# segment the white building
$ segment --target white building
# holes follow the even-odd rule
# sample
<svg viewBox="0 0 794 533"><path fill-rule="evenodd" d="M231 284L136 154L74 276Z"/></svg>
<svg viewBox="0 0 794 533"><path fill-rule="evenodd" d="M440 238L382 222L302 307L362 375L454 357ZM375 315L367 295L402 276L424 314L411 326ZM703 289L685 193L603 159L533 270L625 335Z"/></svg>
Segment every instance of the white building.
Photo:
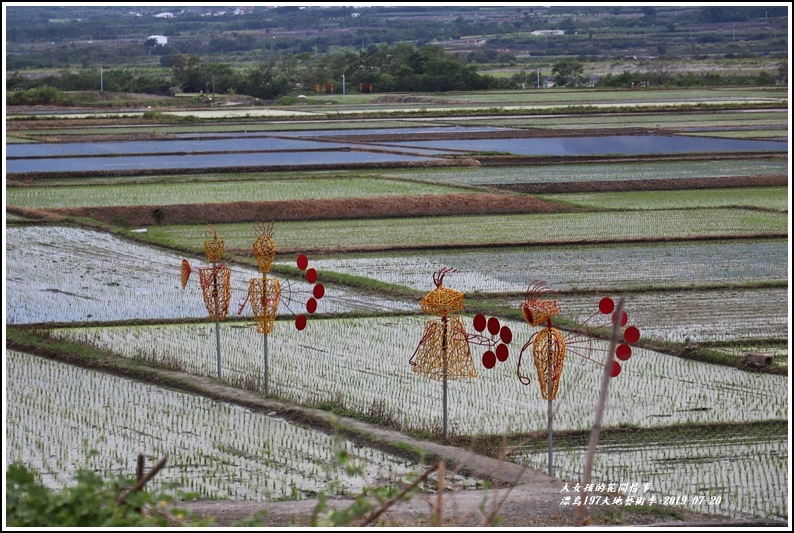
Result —
<svg viewBox="0 0 794 533"><path fill-rule="evenodd" d="M173 13L167 12L165 12L154 15L154 17L159 18L172 18L174 17Z"/></svg>
<svg viewBox="0 0 794 533"><path fill-rule="evenodd" d="M147 40L155 39L157 45L162 46L167 44L167 37L162 35L150 35Z"/></svg>

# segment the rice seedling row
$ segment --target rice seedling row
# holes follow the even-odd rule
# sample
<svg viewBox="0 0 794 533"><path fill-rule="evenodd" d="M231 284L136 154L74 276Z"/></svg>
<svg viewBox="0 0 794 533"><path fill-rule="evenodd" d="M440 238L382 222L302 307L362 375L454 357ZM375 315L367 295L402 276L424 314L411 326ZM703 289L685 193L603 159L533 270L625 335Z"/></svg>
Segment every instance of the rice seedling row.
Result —
<svg viewBox="0 0 794 533"><path fill-rule="evenodd" d="M440 425L442 414L442 384L412 372L409 361L424 331L424 316L316 320L299 333L291 322L277 321L269 340L270 392L288 401L306 404L344 402L346 408L369 414L374 405L381 405L401 427L429 430ZM627 425L645 427L683 423L698 424L787 418L787 377L743 372L737 369L677 358L637 348L618 378L613 381L604 423L608 427ZM513 331L514 342L508 361L489 370L482 367L475 349L476 379L449 382L449 418L453 433L469 435L543 431L547 422L547 403L541 399L535 376L529 386L521 385L515 374L520 347L538 329L521 322L505 321ZM178 366L198 375L216 376L214 330L213 324L86 328L58 328L53 335L105 349L125 357ZM555 411L555 428L581 430L590 427L603 367L572 353L567 356ZM233 385L257 388L263 372L263 338L250 323L248 327L221 325L223 377ZM598 359L606 348L606 341L591 341L590 357ZM532 377L535 373L530 356L526 354L521 367ZM466 318L467 328L472 331L471 318Z"/></svg>
<svg viewBox="0 0 794 533"><path fill-rule="evenodd" d="M671 293L636 293L628 296L630 311L629 315L633 324L639 328L643 337L672 342L681 342L736 341L751 339L788 339L788 287L781 288L677 292ZM593 297L565 296L559 298L561 315L578 323L584 320L592 313ZM518 309L521 301L515 300L510 306Z"/></svg>
<svg viewBox="0 0 794 533"><path fill-rule="evenodd" d="M6 311L6 324L53 322L130 320L137 319L170 319L207 316L198 282L182 289L180 279L181 256L125 241L110 234L65 227L29 227L25 228L6 228L6 289L8 296ZM328 287L335 297L321 300L317 312L382 311L409 309L412 304L394 299L372 297L346 288ZM299 314L305 311L302 307L311 291L311 286L306 282L292 280L284 282L282 314ZM233 317L237 306L246 299L250 278L262 278L258 270L233 267L231 278L232 301L229 313ZM191 259L194 267L206 266L205 259ZM195 236L199 242L203 242L203 233Z"/></svg>
<svg viewBox="0 0 794 533"><path fill-rule="evenodd" d="M89 186L13 187L7 189L6 205L37 209L81 207L130 206L217 203L248 201L264 201L295 200L313 198L355 198L414 195L465 193L472 190L399 180L368 178L294 178L281 180L221 182L209 183L152 183L142 184Z"/></svg>
<svg viewBox="0 0 794 533"><path fill-rule="evenodd" d="M786 241L774 239L753 241L660 243L613 245L549 246L442 251L416 251L404 254L371 254L315 260L313 264L320 271L329 271L365 277L418 290L432 290L431 273L445 267L458 269L446 280L450 287L465 293L524 292L532 280L542 277L553 290L568 290L577 289L618 290L630 287L675 287L730 283L739 284L754 281L783 281L788 279L787 262L788 246Z"/></svg>
<svg viewBox="0 0 794 533"><path fill-rule="evenodd" d="M486 124L495 126L518 127L547 128L553 129L570 128L582 129L608 127L652 127L661 126L667 128L674 128L714 126L771 126L788 123L787 112L773 111L749 114L745 113L694 113L680 114L674 113L625 116L613 116L607 115L590 117L586 116L564 117L557 116L552 118L534 116L530 119L522 118L511 118L478 121L478 124Z"/></svg>
<svg viewBox="0 0 794 533"><path fill-rule="evenodd" d="M763 233L786 235L788 228L787 213L757 211L741 209L672 209L666 210L541 214L455 216L388 219L367 219L279 222L275 234L282 249L346 246L387 246L416 247L438 245L446 246L526 242L541 243L625 239L648 239L702 237L722 237ZM149 227L151 238L163 243L178 246L195 241L196 226L192 225L165 225ZM250 248L250 224L217 224L218 232L224 236L227 248Z"/></svg>
<svg viewBox="0 0 794 533"><path fill-rule="evenodd" d="M197 494L204 499L227 499L269 501L281 499L303 499L327 488L332 480L341 481L339 492L349 496L359 494L365 486L387 484L417 476L424 470L424 466L318 431L309 429L242 407L154 386L13 351L6 350L9 376L7 389L6 462L10 463L19 461L39 471L46 486L57 488L70 484L77 468L89 468L104 476L133 475L138 453L145 453L150 464L168 455L166 466L153 481L154 485L177 483L184 492ZM348 454L353 465L362 470L360 475L349 475L334 456L342 449ZM450 487L472 486L475 481L451 473L446 480Z"/></svg>
<svg viewBox="0 0 794 533"><path fill-rule="evenodd" d="M445 169L420 169L390 171L388 175L393 175L408 179L459 185L496 185L532 183L628 180L685 179L711 177L784 175L788 173L788 163L784 160L778 160L723 160L675 162L649 162L597 164L538 165L529 170L525 167L492 167L460 168L453 171Z"/></svg>
<svg viewBox="0 0 794 533"><path fill-rule="evenodd" d="M617 210L643 210L729 207L734 206L753 207L788 211L788 189L784 187L766 187L762 188L744 188L662 191L636 191L589 193L552 194L537 196L547 201L568 203L586 207Z"/></svg>
<svg viewBox="0 0 794 533"><path fill-rule="evenodd" d="M713 513L745 519L759 517L785 520L788 516L789 471L787 466L789 453L786 433L761 434L733 429L717 429L710 429L708 435L699 435L695 432L675 441L650 437L641 442L619 439L609 441L601 440L594 460L592 480L596 483L626 482L640 486L636 494L626 491L630 495L655 498L657 506L678 504L695 511ZM587 446L568 447L559 443L554 452L555 475L564 479L582 479ZM509 455L509 460L541 470L547 465L547 451L536 445L532 448L523 448ZM585 497L587 493L570 492L562 494ZM645 482L651 486L644 492Z"/></svg>

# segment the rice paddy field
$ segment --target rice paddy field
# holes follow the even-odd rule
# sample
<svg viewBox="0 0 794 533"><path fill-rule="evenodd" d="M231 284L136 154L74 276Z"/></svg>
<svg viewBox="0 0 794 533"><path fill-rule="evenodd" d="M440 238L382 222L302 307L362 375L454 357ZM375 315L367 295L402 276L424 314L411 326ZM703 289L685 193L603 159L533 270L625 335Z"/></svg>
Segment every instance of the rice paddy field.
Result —
<svg viewBox="0 0 794 533"><path fill-rule="evenodd" d="M532 281L544 280L561 310L554 320L569 345L554 406L554 475L574 483L580 480L608 345L594 324L602 297L625 298L628 321L641 335L610 385L593 482L647 486L643 497L675 498L675 505L729 518L789 519L790 369L790 188L773 181L790 172L788 158L775 153L730 158L723 154L712 159L655 157L641 160L488 165L435 168L411 166L234 173L212 169L193 174L127 175L88 172L76 177L9 175L6 188L5 269L7 346L6 351L6 463L21 461L38 469L49 486L63 486L81 465L107 475L133 471L136 453L143 450L152 461L167 453L171 459L161 479L201 498L268 501L310 498L334 479L342 479L340 494L353 495L366 486L396 483L425 470L419 463L253 409L59 361L52 350L97 352L159 371L179 371L301 407L338 407L353 416L428 439L439 439L442 417L442 383L417 373L410 363L433 317L423 313L419 300L434 288L434 273L449 268L442 285L463 293L462 325L473 334L478 313L494 317L512 332L508 356L489 369L482 344L469 346L474 377L448 382L450 436L510 440L509 461L545 471L548 404L541 396L530 344L541 328L523 321L520 309ZM232 202L277 202L383 198L397 206L408 198L466 194L475 203L479 192L523 197L520 187L541 184L551 188L536 198L561 208L548 212L480 213L343 219L322 211L315 220L279 221L271 227L276 250L268 277L280 280L283 292L271 334L258 333L248 295L250 280L263 277L251 252L261 220L216 224L211 213L221 213ZM766 109L753 112L593 114L583 117L480 117L470 127L564 129L663 128L668 133L760 137L789 127L783 112ZM228 317L218 323L209 319L197 275L181 285L182 259L196 269L209 266L202 247L212 228L225 243L224 263L230 267ZM155 207L192 205L194 222L130 227L50 209ZM341 129L340 123L279 125L251 120L247 123L156 125L158 135L301 131ZM49 136L100 135L108 130L96 119L82 128L77 120L15 131L11 142ZM461 127L459 122L383 119L365 126L386 130ZM345 450L362 470L357 478L333 469L335 452ZM621 190L566 192L565 185L625 182ZM296 258L304 252L325 291L310 310L316 284ZM711 96L722 101L752 99L753 91L725 90ZM744 363L750 351L771 355L771 363L760 368ZM476 489L482 481L451 475L448 485ZM699 101L703 92L676 91L675 101ZM49 357L38 356L30 334L48 343ZM640 104L655 102L650 91L633 93ZM710 178L725 186L707 188L691 185ZM602 95L597 104L618 105L620 98ZM583 105L578 92L570 92L570 105ZM295 326L298 315L309 317L304 329ZM119 127L114 136L141 130Z"/></svg>

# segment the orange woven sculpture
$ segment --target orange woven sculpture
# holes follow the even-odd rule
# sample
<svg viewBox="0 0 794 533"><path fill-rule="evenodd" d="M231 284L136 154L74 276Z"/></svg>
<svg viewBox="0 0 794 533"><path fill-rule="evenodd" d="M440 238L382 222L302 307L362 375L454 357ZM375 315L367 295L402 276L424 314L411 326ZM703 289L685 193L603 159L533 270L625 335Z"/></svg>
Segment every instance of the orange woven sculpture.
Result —
<svg viewBox="0 0 794 533"><path fill-rule="evenodd" d="M231 296L230 281L230 270L226 265L220 264L216 264L209 267L204 267L199 269L199 279L202 289L205 305L211 319L216 320L224 320L227 315Z"/></svg>
<svg viewBox="0 0 794 533"><path fill-rule="evenodd" d="M562 333L552 326L552 319L559 311L559 304L553 300L540 300L541 296L550 292L544 281L534 281L529 287L526 296L526 301L522 303L521 309L526 321L533 326L537 326L545 322L547 326L532 335L520 352L517 370L518 379L525 385L530 382L529 377L521 374L521 360L524 352L531 344L534 362L543 399L552 401L556 398L566 353L566 345Z"/></svg>
<svg viewBox="0 0 794 533"><path fill-rule="evenodd" d="M215 230L214 226L210 225L210 230L206 233L212 232L213 240L204 242L204 247L206 256L209 262L216 263L221 261L224 249L224 241L218 239L216 230Z"/></svg>
<svg viewBox="0 0 794 533"><path fill-rule="evenodd" d="M274 322L276 317L281 295L281 285L279 280L275 278L251 278L249 286L249 295L256 325L256 331L268 336L273 330Z"/></svg>
<svg viewBox="0 0 794 533"><path fill-rule="evenodd" d="M224 246L223 240L219 240L214 226L210 225L210 229L206 233L214 238L204 242L205 255L213 264L208 267L198 268L199 280L202 290L205 306L211 319L224 320L227 315L231 296L230 279L230 269L219 262L222 258ZM188 261L183 259L181 265L181 285L184 290L193 271Z"/></svg>
<svg viewBox="0 0 794 533"><path fill-rule="evenodd" d="M477 376L463 322L461 317L453 317L439 320L430 320L426 322L425 333L410 361L413 366L412 370L431 379L441 381L445 379L450 380L472 378Z"/></svg>
<svg viewBox="0 0 794 533"><path fill-rule="evenodd" d="M516 372L521 383L525 385L530 384L530 377L522 371L521 364L524 351L531 347L543 399L554 400L557 394L566 354L569 351L603 366L605 364L591 357L592 352L607 351L594 346L592 330L605 327L612 324L592 324L588 322L599 314L609 317L609 323L617 323L622 328L628 320L628 316L625 312L618 318L614 312L614 302L609 298L604 298L600 301L598 310L570 332L564 334L552 325L552 318L560 312L558 301L541 298L551 293L544 281L533 281L528 288L525 301L521 305L521 311L526 321L533 326L546 325L542 329L535 333L523 347L520 353ZM640 333L636 327L630 326L623 331L623 342L618 346L614 355L621 361L628 360L631 355L631 344L639 341ZM613 378L620 374L621 366L617 361L613 361L610 371Z"/></svg>
<svg viewBox="0 0 794 533"><path fill-rule="evenodd" d="M447 317L451 313L461 312L463 308L463 293L442 286L444 274L456 271L452 269L443 269L433 274L433 278L436 288L421 300L420 305L425 313L441 316L441 320L430 320L426 322L425 332L417 348L409 361L414 372L435 380L450 380L477 377L466 332L461 317Z"/></svg>
<svg viewBox="0 0 794 533"><path fill-rule="evenodd" d="M433 274L433 278L436 288L422 298L420 302L420 306L425 313L443 317L455 313L460 313L463 309L464 294L460 292L442 286L444 274L455 271L451 269L443 269Z"/></svg>
<svg viewBox="0 0 794 533"><path fill-rule="evenodd" d="M273 237L273 221L268 224L262 224L255 227L258 237L252 248L258 264L259 272L266 273L270 271L276 254L276 246Z"/></svg>
<svg viewBox="0 0 794 533"><path fill-rule="evenodd" d="M273 222L255 227L258 236L252 248L254 254L257 260L259 270L263 275L261 279L255 278L250 280L248 297L250 299L256 325L257 332L268 335L272 332L281 296L281 282L275 278L268 278L267 274L271 269L276 251L276 246L273 237Z"/></svg>

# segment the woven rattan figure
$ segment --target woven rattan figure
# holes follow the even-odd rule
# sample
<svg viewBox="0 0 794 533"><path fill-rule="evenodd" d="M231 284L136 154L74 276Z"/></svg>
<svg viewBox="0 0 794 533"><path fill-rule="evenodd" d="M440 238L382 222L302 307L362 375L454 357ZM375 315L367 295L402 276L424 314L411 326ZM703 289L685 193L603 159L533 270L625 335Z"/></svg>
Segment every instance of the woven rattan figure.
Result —
<svg viewBox="0 0 794 533"><path fill-rule="evenodd" d="M276 246L273 237L273 222L255 227L258 235L252 249L257 261L259 270L262 274L262 278L252 278L249 285L249 297L255 320L257 332L268 335L272 332L281 296L281 285L279 280L275 278L268 278L267 274L271 269L276 252Z"/></svg>
<svg viewBox="0 0 794 533"><path fill-rule="evenodd" d="M214 238L204 242L205 253L212 266L198 268L200 285L202 289L203 299L210 318L214 320L224 320L228 313L231 296L230 281L230 269L225 265L220 263L223 254L224 244L223 240L218 239L215 227L211 226L207 233ZM183 259L181 269L181 283L184 290L193 270L187 260Z"/></svg>
<svg viewBox="0 0 794 533"><path fill-rule="evenodd" d="M440 316L439 320L427 320L424 334L410 361L413 371L436 380L451 380L477 377L466 332L461 318L448 316L453 313L460 313L463 309L463 293L442 286L444 275L455 270L443 269L433 274L433 278L436 288L425 296L419 303L425 313Z"/></svg>
<svg viewBox="0 0 794 533"><path fill-rule="evenodd" d="M204 302L210 318L215 321L216 341L217 371L218 378L221 379L220 331L219 322L227 317L231 297L230 276L230 269L225 265L220 263L223 255L224 241L220 240L214 227L210 225L207 235L213 238L204 242L204 248L207 259L211 262L211 266L198 268L200 286L201 286ZM187 260L183 258L181 268L181 283L184 290L193 270Z"/></svg>
<svg viewBox="0 0 794 533"><path fill-rule="evenodd" d="M527 384L531 381L521 370L521 363L524 352L531 345L533 358L543 399L552 401L556 398L566 353L566 345L561 332L552 326L552 318L558 314L560 308L557 302L553 300L544 300L540 298L550 291L543 281L535 281L530 285L526 295L526 299L521 306L522 313L528 323L534 326L538 326L545 323L545 327L531 336L528 342L523 346L519 356L517 371L518 378L523 384Z"/></svg>

